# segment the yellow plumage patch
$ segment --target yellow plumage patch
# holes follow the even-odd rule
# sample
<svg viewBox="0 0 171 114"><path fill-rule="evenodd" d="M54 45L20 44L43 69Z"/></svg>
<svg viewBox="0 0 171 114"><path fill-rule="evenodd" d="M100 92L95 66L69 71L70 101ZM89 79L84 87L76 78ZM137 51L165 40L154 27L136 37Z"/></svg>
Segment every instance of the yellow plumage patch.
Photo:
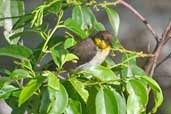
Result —
<svg viewBox="0 0 171 114"><path fill-rule="evenodd" d="M101 38L95 38L95 44L101 49L105 49L110 47L105 41L100 39Z"/></svg>

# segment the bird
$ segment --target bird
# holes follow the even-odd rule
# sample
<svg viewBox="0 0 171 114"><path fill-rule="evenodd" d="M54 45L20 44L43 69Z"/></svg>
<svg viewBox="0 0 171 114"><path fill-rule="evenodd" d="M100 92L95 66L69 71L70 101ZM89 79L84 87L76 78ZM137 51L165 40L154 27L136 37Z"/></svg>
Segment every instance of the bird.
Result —
<svg viewBox="0 0 171 114"><path fill-rule="evenodd" d="M109 31L105 30L107 31L100 31L93 35L88 37L87 39L81 41L71 48L69 51L74 54L79 58L76 62L71 61L64 64L64 69L68 70L72 69L83 70L87 69L93 66L96 66L102 64L102 63L106 58L109 54L112 46L112 39L113 35Z"/></svg>

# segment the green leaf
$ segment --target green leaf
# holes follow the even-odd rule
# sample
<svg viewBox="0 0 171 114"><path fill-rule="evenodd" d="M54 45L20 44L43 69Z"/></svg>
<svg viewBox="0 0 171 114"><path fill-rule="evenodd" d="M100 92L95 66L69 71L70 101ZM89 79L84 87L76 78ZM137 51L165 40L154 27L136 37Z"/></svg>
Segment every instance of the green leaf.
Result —
<svg viewBox="0 0 171 114"><path fill-rule="evenodd" d="M72 19L76 21L81 28L81 29L85 31L88 37L93 31L94 33L94 28L96 31L100 31L105 30L104 26L99 22L97 21L95 16L92 11L89 7L80 6L76 6L73 8L72 15Z"/></svg>
<svg viewBox="0 0 171 114"><path fill-rule="evenodd" d="M61 60L63 66L64 64L65 63L69 61L78 60L79 58L75 55L71 53L66 53L68 54L62 55Z"/></svg>
<svg viewBox="0 0 171 114"><path fill-rule="evenodd" d="M145 84L140 81L142 80L129 80L127 83L126 88L129 95L128 94L127 105L127 114L139 114L145 111L146 110L146 106L148 102L148 98L147 87L144 85Z"/></svg>
<svg viewBox="0 0 171 114"><path fill-rule="evenodd" d="M21 59L28 59L32 54L32 50L31 50L28 48L23 46L15 45L11 45L3 48L0 48L0 56L8 56Z"/></svg>
<svg viewBox="0 0 171 114"><path fill-rule="evenodd" d="M118 13L114 10L109 8L104 9L106 10L107 15L109 19L109 21L113 29L113 32L114 30L116 37L118 34L120 21Z"/></svg>
<svg viewBox="0 0 171 114"><path fill-rule="evenodd" d="M89 94L87 90L86 91L84 83L81 82L75 78L71 78L70 81L75 90L76 90L84 101L86 103L88 99Z"/></svg>
<svg viewBox="0 0 171 114"><path fill-rule="evenodd" d="M110 69L106 67L99 65L100 66L95 66L91 67L88 69L86 70L90 73L94 75L92 76L94 76L102 81L106 81L117 80L117 78L114 72Z"/></svg>
<svg viewBox="0 0 171 114"><path fill-rule="evenodd" d="M14 80L19 80L25 78L32 78L32 77L28 71L23 69L16 69L10 74L10 78Z"/></svg>
<svg viewBox="0 0 171 114"><path fill-rule="evenodd" d="M70 30L79 36L83 39L87 37L86 33L83 31L77 23L77 22L70 18L68 18L64 23L64 24L66 27L66 28Z"/></svg>
<svg viewBox="0 0 171 114"><path fill-rule="evenodd" d="M49 87L48 89L49 93L50 101L51 101L48 108L48 114L60 114L64 112L67 106L68 102L68 95L63 85L61 84L60 83L60 88L59 90L55 90L55 89Z"/></svg>
<svg viewBox="0 0 171 114"><path fill-rule="evenodd" d="M57 66L58 67L62 66L61 65L61 61L60 56L63 54L53 48L52 48L50 49L52 58L54 62Z"/></svg>
<svg viewBox="0 0 171 114"><path fill-rule="evenodd" d="M67 49L72 47L77 43L74 38L69 38L65 40L64 44L64 48Z"/></svg>
<svg viewBox="0 0 171 114"><path fill-rule="evenodd" d="M0 77L0 87L4 87L2 86L9 84L11 81L12 80L8 77Z"/></svg>
<svg viewBox="0 0 171 114"><path fill-rule="evenodd" d="M6 85L0 89L0 99L5 99L9 98L12 93L17 90L19 89L11 85Z"/></svg>
<svg viewBox="0 0 171 114"><path fill-rule="evenodd" d="M96 101L96 114L120 114L119 111L120 110L122 110L118 108L117 100L116 100L114 92L110 89L108 88L105 89L100 89L98 93L97 92Z"/></svg>
<svg viewBox="0 0 171 114"><path fill-rule="evenodd" d="M48 87L50 87L56 90L59 90L60 86L60 83L58 77L53 73L49 71L48 70L45 74L48 78Z"/></svg>
<svg viewBox="0 0 171 114"><path fill-rule="evenodd" d="M141 76L145 75L145 74L144 70L137 65L135 64L130 64L130 66L132 70L133 75L137 75Z"/></svg>
<svg viewBox="0 0 171 114"><path fill-rule="evenodd" d="M14 30L18 29L22 27L30 22L32 21L30 20L34 17L30 14L25 14L27 15L24 15L17 20L17 21L13 26L13 30Z"/></svg>
<svg viewBox="0 0 171 114"><path fill-rule="evenodd" d="M162 91L160 87L155 80L150 77L146 76L145 76L140 77L148 83L148 84L152 89L154 96L154 100L155 104L151 112L154 113L156 113L159 106L162 104L163 100L163 96Z"/></svg>
<svg viewBox="0 0 171 114"><path fill-rule="evenodd" d="M82 114L81 111L81 105L79 101L74 101L76 100L69 99L69 101L68 105L64 114Z"/></svg>
<svg viewBox="0 0 171 114"><path fill-rule="evenodd" d="M103 24L99 22L97 22L94 24L94 28L97 30L95 31L105 31L105 28Z"/></svg>
<svg viewBox="0 0 171 114"><path fill-rule="evenodd" d="M58 1L55 2L50 5L51 6L47 8L48 11L52 13L57 14L61 9L62 8L62 4ZM53 1L52 0L52 2L53 2Z"/></svg>
<svg viewBox="0 0 171 114"><path fill-rule="evenodd" d="M92 87L87 87L89 94L89 95L87 103L87 113L90 114L96 114L96 109L95 102L96 96L98 92L98 90L96 86L90 86Z"/></svg>
<svg viewBox="0 0 171 114"><path fill-rule="evenodd" d="M9 0L4 0L6 1L2 1L3 7L2 5L3 9L3 16L4 18L7 17L20 16L24 14L24 1L12 0L13 1ZM16 37L15 39L11 40L9 38L11 35L16 33L19 32L23 31L23 28L21 28L17 30L12 30L12 28L14 24L17 20L17 18L12 18L10 19L5 19L4 22L3 26L4 28L4 35L6 39L9 42L7 43L13 44L17 44L20 38L21 37Z"/></svg>
<svg viewBox="0 0 171 114"><path fill-rule="evenodd" d="M44 90L46 91L43 91L40 105L40 109L39 110L40 114L47 114L48 107L50 103L49 94L47 89Z"/></svg>
<svg viewBox="0 0 171 114"><path fill-rule="evenodd" d="M116 102L117 100L118 110L118 114L126 114L126 107L127 109L126 104L125 96L119 94L116 90L112 89L112 91L115 96Z"/></svg>
<svg viewBox="0 0 171 114"><path fill-rule="evenodd" d="M39 79L31 79L22 90L19 96L19 100L18 103L19 101L18 105L19 107L29 99L34 93L35 92L38 90L41 85L43 81L42 78L37 78Z"/></svg>

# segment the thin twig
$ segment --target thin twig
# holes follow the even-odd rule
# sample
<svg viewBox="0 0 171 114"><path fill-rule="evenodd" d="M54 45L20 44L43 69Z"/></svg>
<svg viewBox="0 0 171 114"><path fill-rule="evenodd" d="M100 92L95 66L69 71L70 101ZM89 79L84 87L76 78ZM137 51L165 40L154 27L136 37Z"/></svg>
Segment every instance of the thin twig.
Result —
<svg viewBox="0 0 171 114"><path fill-rule="evenodd" d="M162 64L166 61L171 57L171 51L166 57L157 64L155 69L156 69Z"/></svg>
<svg viewBox="0 0 171 114"><path fill-rule="evenodd" d="M154 54L154 56L150 58L149 62L148 62L146 67L145 70L145 71L148 75L153 76L155 68L157 67L157 61L161 53L161 51L163 47L168 41L171 37L171 36L169 36L171 32L171 19L165 30L163 33L162 37L159 37L152 26L150 25L146 19L146 18L143 17L138 11L125 1L123 0L117 0L120 2L118 3L126 7L127 8L133 13L144 23L147 28L151 33L155 39L156 41L156 45L155 49L154 49L152 54ZM158 39L161 38L161 40Z"/></svg>
<svg viewBox="0 0 171 114"><path fill-rule="evenodd" d="M121 4L127 8L133 13L144 23L147 28L151 33L155 39L157 44L159 43L159 37L155 31L153 27L152 29L152 27L148 22L146 19L147 18L145 18L134 8L129 4L123 0L119 0L120 4Z"/></svg>
<svg viewBox="0 0 171 114"><path fill-rule="evenodd" d="M154 53L154 57L150 58L150 59L145 69L145 72L151 76L153 76L154 72L155 69L157 65L157 61L158 61L160 55L164 45L165 45L166 41L168 41L170 37L169 35L171 32L171 21L170 19L169 23L164 31L162 35L162 37L161 41L160 41L158 46L155 52Z"/></svg>

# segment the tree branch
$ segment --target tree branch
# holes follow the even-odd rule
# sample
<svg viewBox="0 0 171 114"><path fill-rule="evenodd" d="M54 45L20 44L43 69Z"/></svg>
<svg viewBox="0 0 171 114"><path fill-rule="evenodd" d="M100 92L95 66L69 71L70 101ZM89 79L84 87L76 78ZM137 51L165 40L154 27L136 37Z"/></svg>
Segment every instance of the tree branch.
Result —
<svg viewBox="0 0 171 114"><path fill-rule="evenodd" d="M150 58L150 59L145 69L145 71L148 75L153 76L155 68L156 68L158 59L159 59L159 57L163 48L163 47L166 43L171 37L169 36L171 32L171 21L170 19L169 23L164 31L162 35L162 37L157 48L156 49L154 53L154 57Z"/></svg>
<svg viewBox="0 0 171 114"><path fill-rule="evenodd" d="M156 41L156 44L155 49L154 49L152 54L154 55L154 56L150 58L148 63L147 64L145 68L145 72L152 77L154 73L155 68L158 67L157 62L158 60L164 45L168 42L169 39L171 39L170 32L171 34L171 19L170 21L163 33L161 37L158 36L154 29L148 22L145 17L142 16L138 11L125 1L123 0L118 0L118 4L120 4L127 8L128 9L134 14L144 23L147 28L151 33ZM161 38L161 40L158 39Z"/></svg>
<svg viewBox="0 0 171 114"><path fill-rule="evenodd" d="M167 60L171 57L171 51L166 57L157 64L155 69L156 69Z"/></svg>
<svg viewBox="0 0 171 114"><path fill-rule="evenodd" d="M138 11L129 4L123 0L118 0L119 4L120 4L126 7L127 8L133 13L144 23L147 28L151 33L155 39L157 44L159 43L159 37L155 31L152 27L148 22L146 18L141 15Z"/></svg>

